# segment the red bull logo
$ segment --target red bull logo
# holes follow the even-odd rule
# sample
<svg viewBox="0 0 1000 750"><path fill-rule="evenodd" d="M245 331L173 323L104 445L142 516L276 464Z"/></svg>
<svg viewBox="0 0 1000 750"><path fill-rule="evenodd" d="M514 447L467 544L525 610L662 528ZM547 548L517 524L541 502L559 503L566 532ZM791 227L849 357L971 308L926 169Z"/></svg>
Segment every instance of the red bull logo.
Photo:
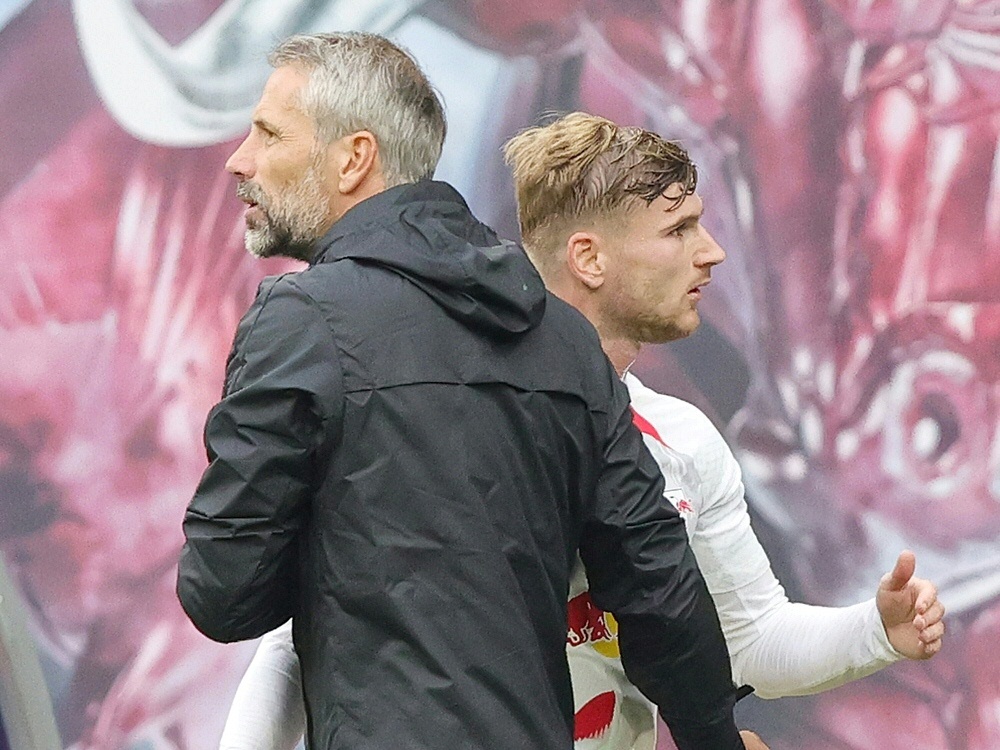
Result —
<svg viewBox="0 0 1000 750"><path fill-rule="evenodd" d="M577 646L598 641L611 641L615 637L610 629L606 618L606 614L592 603L589 592L583 592L569 600L567 607L567 643L571 646Z"/></svg>

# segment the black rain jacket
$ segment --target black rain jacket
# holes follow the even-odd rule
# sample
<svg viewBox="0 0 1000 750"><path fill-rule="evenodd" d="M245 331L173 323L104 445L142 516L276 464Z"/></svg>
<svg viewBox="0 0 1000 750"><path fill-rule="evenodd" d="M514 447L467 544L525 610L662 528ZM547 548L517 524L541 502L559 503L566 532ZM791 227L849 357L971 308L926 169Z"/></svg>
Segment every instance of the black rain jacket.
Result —
<svg viewBox="0 0 1000 750"><path fill-rule="evenodd" d="M617 617L623 661L630 679L659 706L682 750L742 749L732 718L734 698L729 661L716 614L689 547L683 522L662 495L663 477L632 424L627 392L603 353L595 331L578 312L548 293L523 251L476 220L454 189L430 181L392 188L353 207L319 243L317 259L308 269L266 280L238 328L227 368L224 398L209 414L204 435L210 462L185 517L177 594L194 624L210 638L226 642L257 637L290 619L302 669L310 750L426 749L553 750L572 748L573 702L565 655L568 580L578 550L585 564L594 602Z"/></svg>

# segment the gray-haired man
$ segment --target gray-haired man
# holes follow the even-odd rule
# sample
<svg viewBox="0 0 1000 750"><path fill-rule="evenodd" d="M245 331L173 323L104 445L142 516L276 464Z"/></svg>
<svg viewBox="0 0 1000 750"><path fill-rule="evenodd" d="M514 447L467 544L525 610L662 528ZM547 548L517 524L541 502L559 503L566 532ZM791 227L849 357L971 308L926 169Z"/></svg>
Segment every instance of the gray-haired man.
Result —
<svg viewBox="0 0 1000 750"><path fill-rule="evenodd" d="M548 293L525 254L477 221L451 187L430 181L445 134L442 107L420 70L404 52L377 35L345 34L292 37L271 56L274 72L254 113L250 134L227 164L247 205L247 248L256 255L287 254L310 262L308 270L267 280L239 327L227 368L224 398L210 413L205 431L210 463L187 513L177 592L200 630L223 642L255 637L291 618L301 664L310 748L571 748L573 703L564 650L568 583L577 548L587 568L593 601L618 619L623 660L630 677L659 705L681 748L742 748L732 717L734 689L718 619L687 542L682 519L662 498L664 480L632 422L627 393L602 351L594 329L573 309Z"/></svg>

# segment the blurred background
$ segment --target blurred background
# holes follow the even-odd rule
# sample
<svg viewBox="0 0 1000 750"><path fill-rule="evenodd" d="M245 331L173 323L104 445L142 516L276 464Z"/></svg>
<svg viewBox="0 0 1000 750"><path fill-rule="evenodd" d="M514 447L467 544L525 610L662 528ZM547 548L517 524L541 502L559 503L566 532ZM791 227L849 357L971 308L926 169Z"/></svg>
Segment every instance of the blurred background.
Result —
<svg viewBox="0 0 1000 750"><path fill-rule="evenodd" d="M254 645L213 645L190 627L173 594L182 513L206 462L200 436L204 417L221 392L223 367L235 327L262 277L292 266L252 260L242 248L242 211L223 163L244 133L267 74L266 51L292 32L355 29L386 33L413 52L445 99L450 131L437 176L456 185L482 220L517 238L512 189L499 149L506 138L550 113L581 109L682 141L699 163L706 224L729 253L702 305L704 326L689 340L645 350L635 369L649 386L698 403L724 431L742 463L755 525L791 597L818 604L844 604L870 597L902 547L916 550L919 574L937 581L951 618L944 652L930 663L898 665L863 681L815 698L742 701L739 716L779 750L997 750L1000 742L1000 330L1000 1L980 0L0 0L0 575L0 707L14 748L58 746L39 687L49 694L62 747L77 750L198 750L216 746L229 702Z"/></svg>

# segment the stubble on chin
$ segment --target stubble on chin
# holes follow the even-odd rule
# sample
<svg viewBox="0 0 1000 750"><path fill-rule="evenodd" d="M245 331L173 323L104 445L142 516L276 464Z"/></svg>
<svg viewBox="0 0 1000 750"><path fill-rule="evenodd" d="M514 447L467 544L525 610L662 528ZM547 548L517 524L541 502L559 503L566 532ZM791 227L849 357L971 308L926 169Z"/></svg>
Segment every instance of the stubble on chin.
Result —
<svg viewBox="0 0 1000 750"><path fill-rule="evenodd" d="M280 256L308 262L312 261L315 251L315 243L323 234L323 228L328 222L328 204L315 169L311 169L300 183L292 190L277 196L266 196L254 185L252 198L260 198L257 202L263 214L261 224L256 227L247 226L245 233L245 246L250 254L259 258Z"/></svg>
<svg viewBox="0 0 1000 750"><path fill-rule="evenodd" d="M701 322L695 311L693 319L688 315L662 316L652 312L642 311L632 316L621 324L627 332L631 339L643 344L663 344L685 338L692 334Z"/></svg>
<svg viewBox="0 0 1000 750"><path fill-rule="evenodd" d="M313 259L315 242L318 237L312 237L296 240L288 232L276 232L271 225L262 228L246 229L244 238L246 250L253 256L259 259L275 257L284 257L309 263Z"/></svg>
<svg viewBox="0 0 1000 750"><path fill-rule="evenodd" d="M248 227L245 231L244 237L245 247L248 253L256 258L263 259L276 255L277 245L268 227L250 228Z"/></svg>

